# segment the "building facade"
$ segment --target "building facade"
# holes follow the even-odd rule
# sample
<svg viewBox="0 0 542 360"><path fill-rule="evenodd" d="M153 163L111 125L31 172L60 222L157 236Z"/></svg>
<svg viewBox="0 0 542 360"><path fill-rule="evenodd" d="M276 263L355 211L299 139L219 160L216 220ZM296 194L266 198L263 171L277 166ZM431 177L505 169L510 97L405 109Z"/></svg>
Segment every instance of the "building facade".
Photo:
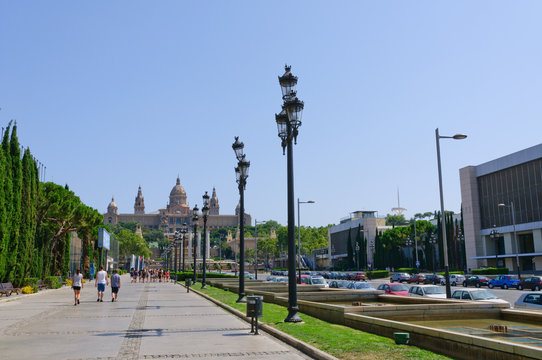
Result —
<svg viewBox="0 0 542 360"><path fill-rule="evenodd" d="M108 206L107 211L104 215L104 223L108 223L113 224L134 222L153 229L162 229L164 232L164 236L173 241L174 235L176 231L180 231L183 224L187 224L192 231L193 227L192 220L193 211L188 204L186 192L180 182L180 178L177 177L176 183L170 192L168 204L163 208L150 213L145 212L144 198L140 185L134 203L134 214L118 214L118 207L113 198ZM220 209L215 187L209 202L210 211L207 221L207 228L210 230L218 228L236 226L239 224L239 217L236 209L236 215L220 215ZM192 241L194 232L190 231L187 235L187 243L183 252L189 260L193 258L193 250L192 246L196 246L196 255L198 258L202 257L202 253L201 232L203 228L203 217L200 212L198 223L198 230L195 243ZM209 230L206 239L206 256L209 257ZM251 225L251 218L250 214L245 213L245 224Z"/></svg>
<svg viewBox="0 0 542 360"><path fill-rule="evenodd" d="M327 253L329 261L326 262L330 267L334 267L342 260L346 260L348 251L347 248L347 243L349 232L353 245L356 238L358 229L361 229L361 236L366 238L367 242L367 247L366 251L368 263L372 263L374 258L374 247L370 244L374 244L375 238L378 232L383 232L389 228L385 223L385 218L378 218L375 211L357 211L352 213L347 217L341 220L339 224L329 228L329 232ZM323 255L320 254L320 262L326 263L323 259ZM356 256L356 250L353 249L354 256ZM322 253L322 248L319 253Z"/></svg>
<svg viewBox="0 0 542 360"><path fill-rule="evenodd" d="M512 271L516 272L518 259L521 272L538 273L542 272L542 143L506 156L475 166L470 166L460 169L460 178L467 261L468 268L477 268L484 266L508 267Z"/></svg>

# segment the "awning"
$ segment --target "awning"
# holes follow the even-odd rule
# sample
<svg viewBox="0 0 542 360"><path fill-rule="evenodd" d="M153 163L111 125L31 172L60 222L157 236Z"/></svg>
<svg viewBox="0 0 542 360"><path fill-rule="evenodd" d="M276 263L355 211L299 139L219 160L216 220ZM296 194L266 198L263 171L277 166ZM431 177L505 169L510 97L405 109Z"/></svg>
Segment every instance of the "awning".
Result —
<svg viewBox="0 0 542 360"><path fill-rule="evenodd" d="M504 258L516 258L516 254L505 254L501 255L491 255L483 256L471 257L471 259L492 259L496 258L496 257L501 259ZM519 257L531 257L542 256L542 252L537 252L539 253L521 253L520 252Z"/></svg>

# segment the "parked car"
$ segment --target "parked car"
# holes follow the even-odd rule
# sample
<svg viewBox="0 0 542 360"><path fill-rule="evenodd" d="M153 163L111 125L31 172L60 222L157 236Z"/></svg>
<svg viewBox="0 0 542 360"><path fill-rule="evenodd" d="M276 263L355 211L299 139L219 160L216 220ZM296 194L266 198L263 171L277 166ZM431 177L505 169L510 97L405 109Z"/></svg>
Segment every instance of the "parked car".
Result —
<svg viewBox="0 0 542 360"><path fill-rule="evenodd" d="M381 290L385 291L386 294L395 295L407 296L408 295L408 291L409 289L407 285L401 284L387 283L389 284L380 284L377 288L377 290Z"/></svg>
<svg viewBox="0 0 542 360"><path fill-rule="evenodd" d="M410 275L407 273L394 273L390 278L390 283L396 282L400 282L400 283L404 282L408 282L409 278L410 280Z"/></svg>
<svg viewBox="0 0 542 360"><path fill-rule="evenodd" d="M532 290L539 291L542 289L542 277L536 276L532 276L534 277L528 277L523 279L518 285L518 290L528 289Z"/></svg>
<svg viewBox="0 0 542 360"><path fill-rule="evenodd" d="M411 284L409 283L414 283L419 284L424 282L425 280L425 275L421 274L414 274L409 278L408 283Z"/></svg>
<svg viewBox="0 0 542 360"><path fill-rule="evenodd" d="M487 302L500 303L509 303L504 300L499 298L490 291L485 289L461 289L459 290L455 290L452 294L452 299L470 300Z"/></svg>
<svg viewBox="0 0 542 360"><path fill-rule="evenodd" d="M464 284L462 283L466 280L465 276L458 274L450 274L449 276L450 280L450 284L451 286L455 286L458 284ZM446 285L445 281L445 277L443 275L443 277L440 281L441 285Z"/></svg>
<svg viewBox="0 0 542 360"><path fill-rule="evenodd" d="M358 272L354 273L348 274L347 278L348 280L359 281L365 281L365 274L360 272Z"/></svg>
<svg viewBox="0 0 542 360"><path fill-rule="evenodd" d="M374 288L369 284L365 282L351 281L353 282L349 282L347 286L347 289L360 290L377 290Z"/></svg>
<svg viewBox="0 0 542 360"><path fill-rule="evenodd" d="M327 283L323 277L321 276L316 275L313 275L309 276L311 286L312 285L319 285L323 287L328 288L329 287Z"/></svg>
<svg viewBox="0 0 542 360"><path fill-rule="evenodd" d="M329 284L329 288L346 288L347 284L348 286L349 281L345 280L332 280Z"/></svg>
<svg viewBox="0 0 542 360"><path fill-rule="evenodd" d="M301 285L311 285L311 281L309 276L307 275L301 275L301 277L299 276L297 276L297 283Z"/></svg>
<svg viewBox="0 0 542 360"><path fill-rule="evenodd" d="M432 284L434 285L441 284L441 282L444 278L444 276L435 274L429 274L431 275L426 275L426 276L423 283L426 284Z"/></svg>
<svg viewBox="0 0 542 360"><path fill-rule="evenodd" d="M514 308L520 308L534 310L542 310L542 292L529 292L522 294L514 304Z"/></svg>
<svg viewBox="0 0 542 360"><path fill-rule="evenodd" d="M520 281L517 275L498 275L493 278L494 279L489 280L488 285L490 289L494 287L500 287L503 289L507 289L511 287L517 288L520 282Z"/></svg>
<svg viewBox="0 0 542 360"><path fill-rule="evenodd" d="M270 281L272 282L276 281L277 276L273 275L271 275L267 277L266 280L266 281Z"/></svg>
<svg viewBox="0 0 542 360"><path fill-rule="evenodd" d="M446 294L445 289L440 286L434 285L415 285L409 288L408 295L409 296L427 297L432 298L446 298Z"/></svg>
<svg viewBox="0 0 542 360"><path fill-rule="evenodd" d="M467 278L463 281L463 286L465 287L470 286L474 286L478 288L482 286L488 286L489 280L486 276L474 275Z"/></svg>

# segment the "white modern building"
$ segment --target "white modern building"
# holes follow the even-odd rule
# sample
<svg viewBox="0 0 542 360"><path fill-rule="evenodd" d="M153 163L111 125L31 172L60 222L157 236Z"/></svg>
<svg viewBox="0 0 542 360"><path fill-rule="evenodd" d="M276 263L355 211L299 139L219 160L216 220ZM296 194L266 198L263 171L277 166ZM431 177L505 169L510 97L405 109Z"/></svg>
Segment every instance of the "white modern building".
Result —
<svg viewBox="0 0 542 360"><path fill-rule="evenodd" d="M516 263L518 262L522 273L542 272L542 144L534 146L500 158L475 166L470 166L460 169L460 178L467 264L468 268L478 268L482 266L506 266L513 272L517 271Z"/></svg>

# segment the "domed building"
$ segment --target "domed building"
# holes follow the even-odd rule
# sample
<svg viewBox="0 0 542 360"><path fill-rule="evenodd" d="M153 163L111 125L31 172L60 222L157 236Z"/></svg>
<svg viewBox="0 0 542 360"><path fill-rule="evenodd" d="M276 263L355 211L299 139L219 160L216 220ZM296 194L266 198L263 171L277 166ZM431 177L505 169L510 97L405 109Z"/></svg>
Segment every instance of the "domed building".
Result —
<svg viewBox="0 0 542 360"><path fill-rule="evenodd" d="M193 212L187 201L187 194L181 183L180 177L177 177L176 183L171 190L169 196L169 201L166 207L151 213L145 213L144 199L141 185L139 186L134 204L134 214L118 214L118 207L113 197L107 208L107 212L104 215L104 223L109 223L113 224L134 222L153 229L163 229L165 235L172 241L176 231L180 231L183 224L187 224L193 230L192 218ZM235 215L220 215L220 209L215 187L213 192L209 202L210 211L207 221L207 226L209 230L225 227L237 226L239 224L238 209ZM201 232L203 228L203 217L200 212L198 222L197 247L196 252L198 257L202 257L201 248ZM188 244L184 251L188 259L192 259L192 230L188 234ZM245 212L245 224L251 225L251 216ZM205 242L209 245L209 231ZM206 256L209 257L209 246L207 246ZM201 209L201 197L199 197L199 203Z"/></svg>

